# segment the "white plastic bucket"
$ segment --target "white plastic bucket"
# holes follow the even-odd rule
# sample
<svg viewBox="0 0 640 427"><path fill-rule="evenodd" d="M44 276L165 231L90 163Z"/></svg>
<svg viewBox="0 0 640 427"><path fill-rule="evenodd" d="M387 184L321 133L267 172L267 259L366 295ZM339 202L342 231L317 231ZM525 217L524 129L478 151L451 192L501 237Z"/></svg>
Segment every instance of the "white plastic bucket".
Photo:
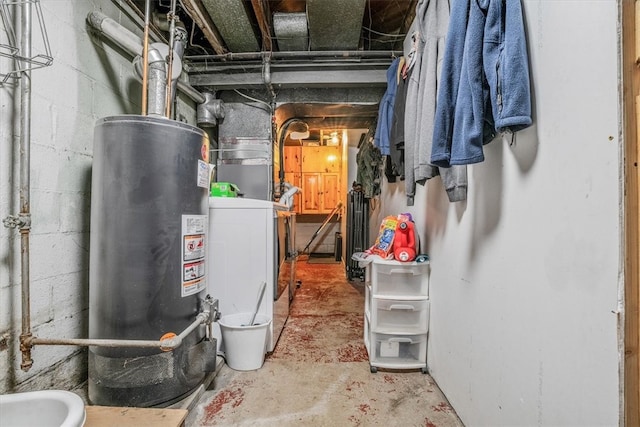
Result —
<svg viewBox="0 0 640 427"><path fill-rule="evenodd" d="M253 326L248 326L253 313L238 313L220 317L218 322L221 330L222 339L222 343L224 347L227 365L234 370L245 371L258 369L263 365L266 347L267 338L267 334L271 321L265 314L257 314Z"/></svg>

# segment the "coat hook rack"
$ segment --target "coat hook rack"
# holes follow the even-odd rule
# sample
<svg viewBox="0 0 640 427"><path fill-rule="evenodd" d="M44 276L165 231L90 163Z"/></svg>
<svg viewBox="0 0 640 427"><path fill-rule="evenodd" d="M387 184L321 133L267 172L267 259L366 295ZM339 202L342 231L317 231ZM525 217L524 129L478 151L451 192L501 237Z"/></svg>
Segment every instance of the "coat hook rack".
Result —
<svg viewBox="0 0 640 427"><path fill-rule="evenodd" d="M0 68L0 87L10 79L19 79L22 73L28 71L49 66L53 63L53 59L40 3L40 0L0 0L0 42L6 39L6 43L0 43L0 56L9 58L14 65L14 69L5 72ZM20 6L24 12L30 5L33 5L37 16L40 40L41 45L35 45L45 51L35 55L27 57L20 51L19 42L16 38L15 31L12 24L14 21L14 13ZM31 29L31 35L35 36L33 29Z"/></svg>

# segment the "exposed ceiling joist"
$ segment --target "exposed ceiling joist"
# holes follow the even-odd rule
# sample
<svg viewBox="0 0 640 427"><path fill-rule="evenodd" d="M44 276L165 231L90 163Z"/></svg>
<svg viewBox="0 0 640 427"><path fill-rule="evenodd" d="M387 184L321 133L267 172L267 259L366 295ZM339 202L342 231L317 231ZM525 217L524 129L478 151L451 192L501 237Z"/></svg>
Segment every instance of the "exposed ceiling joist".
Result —
<svg viewBox="0 0 640 427"><path fill-rule="evenodd" d="M209 15L203 6L200 0L181 0L187 12L197 25L202 31L206 39L217 54L223 54L227 52L222 41L222 39L212 22Z"/></svg>
<svg viewBox="0 0 640 427"><path fill-rule="evenodd" d="M259 51L260 49L247 8L243 0L200 0L205 8L229 50L235 52L250 52Z"/></svg>
<svg viewBox="0 0 640 427"><path fill-rule="evenodd" d="M270 17L270 10L268 4L265 0L251 0L253 10L261 32L262 44L262 51L266 51L269 52L273 50L272 42L271 25L269 17Z"/></svg>

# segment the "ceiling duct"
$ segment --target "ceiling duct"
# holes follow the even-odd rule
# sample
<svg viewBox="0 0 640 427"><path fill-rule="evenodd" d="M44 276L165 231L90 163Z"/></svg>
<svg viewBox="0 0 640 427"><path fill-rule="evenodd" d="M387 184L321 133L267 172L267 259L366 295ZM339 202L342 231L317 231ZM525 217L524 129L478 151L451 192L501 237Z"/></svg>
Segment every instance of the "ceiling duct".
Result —
<svg viewBox="0 0 640 427"><path fill-rule="evenodd" d="M366 0L306 0L307 12L309 24L310 50L356 50L359 45Z"/></svg>
<svg viewBox="0 0 640 427"><path fill-rule="evenodd" d="M253 27L243 0L202 0L203 5L228 48L231 52L252 52L259 51L260 49Z"/></svg>
<svg viewBox="0 0 640 427"><path fill-rule="evenodd" d="M278 12L273 14L273 24L279 50L282 51L304 51L308 50L309 41L307 25L307 18L306 13L282 13Z"/></svg>

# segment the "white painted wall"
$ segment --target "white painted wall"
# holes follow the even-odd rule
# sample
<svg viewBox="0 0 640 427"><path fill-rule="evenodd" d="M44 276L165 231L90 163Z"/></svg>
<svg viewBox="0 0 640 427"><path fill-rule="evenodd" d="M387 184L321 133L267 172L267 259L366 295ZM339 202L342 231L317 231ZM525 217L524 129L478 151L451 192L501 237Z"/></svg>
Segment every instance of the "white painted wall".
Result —
<svg viewBox="0 0 640 427"><path fill-rule="evenodd" d="M300 222L302 221L296 223L296 249L301 253L313 237L313 241L307 251L311 253L328 253L333 254L335 250L335 245L336 241L335 237L335 233L340 231L340 222L329 222L318 234L314 239L313 236L320 228L323 222Z"/></svg>
<svg viewBox="0 0 640 427"><path fill-rule="evenodd" d="M348 160L347 165L348 169L347 178L347 182L345 186L343 186L346 192L351 191L352 185L356 180L357 176L357 164L356 160L357 158L358 148L356 147L349 146L347 151L348 155Z"/></svg>
<svg viewBox="0 0 640 427"><path fill-rule="evenodd" d="M45 22L54 59L53 66L32 71L32 143L31 208L32 212L31 261L32 324L34 334L46 338L87 337L89 221L93 127L96 119L110 115L139 112L140 86L134 79L129 59L111 45L87 34L86 16L90 11L99 10L131 29L141 34L124 14L124 1L94 0L58 0L41 2ZM37 346L33 352L34 366L28 373L20 372L20 353L18 349L20 328L20 249L18 232L0 226L0 333L10 336L8 348L0 349L0 392L49 388L71 388L86 379L86 353L74 347ZM19 109L13 110L15 100L13 84L0 87L0 218L19 212L18 195L19 178L18 135L12 128L13 119L18 117ZM38 52L37 45L40 36L37 31L34 35L34 53ZM7 61L0 63L4 73Z"/></svg>
<svg viewBox="0 0 640 427"><path fill-rule="evenodd" d="M431 263L431 318L428 357L430 371L466 426L616 426L619 420L619 394L617 328L618 293L621 268L620 126L619 121L617 32L617 1L565 1L523 0L532 72L535 126L519 133L513 146L499 138L486 147L486 162L469 167L469 194L467 203L449 204L438 177L419 189L413 209L404 206L404 193L398 184L385 184L380 216L409 210L415 214L423 240L427 239Z"/></svg>

